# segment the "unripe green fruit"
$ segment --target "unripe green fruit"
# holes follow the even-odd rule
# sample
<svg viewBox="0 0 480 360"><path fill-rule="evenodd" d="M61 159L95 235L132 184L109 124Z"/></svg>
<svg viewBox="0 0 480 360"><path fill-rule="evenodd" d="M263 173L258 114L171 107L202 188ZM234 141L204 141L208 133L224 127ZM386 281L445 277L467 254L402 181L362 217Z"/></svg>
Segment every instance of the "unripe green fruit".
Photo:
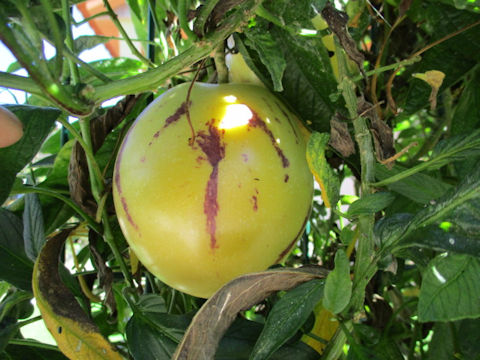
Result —
<svg viewBox="0 0 480 360"><path fill-rule="evenodd" d="M209 297L229 280L246 273L263 270L287 257L302 232L310 212L314 182L306 161L304 139L298 128L295 116L265 88L246 84L203 84L195 83L188 97L189 84L179 85L163 94L146 108L129 130L118 154L115 168L113 194L119 222L129 244L147 269L167 284L181 291L200 297Z"/></svg>

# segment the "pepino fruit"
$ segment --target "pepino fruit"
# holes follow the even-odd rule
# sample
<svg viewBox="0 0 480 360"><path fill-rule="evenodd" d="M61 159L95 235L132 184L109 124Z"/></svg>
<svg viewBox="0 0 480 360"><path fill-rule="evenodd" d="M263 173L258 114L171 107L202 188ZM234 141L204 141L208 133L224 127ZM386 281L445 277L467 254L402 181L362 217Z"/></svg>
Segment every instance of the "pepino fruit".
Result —
<svg viewBox="0 0 480 360"><path fill-rule="evenodd" d="M113 191L115 206L121 228L129 244L146 268L166 284L181 291L195 296L207 298L228 281L243 274L263 270L285 258L294 246L304 228L310 212L313 190L313 179L305 159L305 142L297 124L297 119L277 98L264 88L248 84L194 84L189 95L189 82L167 90L143 111L127 133L116 159Z"/></svg>

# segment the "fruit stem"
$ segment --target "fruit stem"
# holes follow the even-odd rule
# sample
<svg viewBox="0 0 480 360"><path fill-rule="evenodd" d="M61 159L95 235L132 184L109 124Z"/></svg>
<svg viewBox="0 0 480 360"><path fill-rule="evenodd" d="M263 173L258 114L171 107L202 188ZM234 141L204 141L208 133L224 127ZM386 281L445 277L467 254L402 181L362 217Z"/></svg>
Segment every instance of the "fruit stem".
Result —
<svg viewBox="0 0 480 360"><path fill-rule="evenodd" d="M225 56L225 47L223 42L221 42L217 47L214 56L214 60L217 73L217 82L220 84L229 82L228 81L228 70L226 65Z"/></svg>

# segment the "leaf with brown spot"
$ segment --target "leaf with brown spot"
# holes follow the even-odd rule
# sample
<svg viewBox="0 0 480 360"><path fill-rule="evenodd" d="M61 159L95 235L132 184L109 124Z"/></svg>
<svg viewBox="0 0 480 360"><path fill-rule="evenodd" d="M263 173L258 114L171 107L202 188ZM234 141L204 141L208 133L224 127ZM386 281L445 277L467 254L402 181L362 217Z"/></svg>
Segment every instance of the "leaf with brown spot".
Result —
<svg viewBox="0 0 480 360"><path fill-rule="evenodd" d="M221 339L240 311L248 309L275 292L292 289L298 285L313 279L325 278L326 271L318 267L307 267L309 268L274 270L249 274L234 279L214 294L202 307L196 314L172 359L177 360L202 360L213 359L219 343Z"/></svg>
<svg viewBox="0 0 480 360"><path fill-rule="evenodd" d="M71 197L79 206L91 216L95 217L97 206L91 191L88 167L86 157L82 147L77 141L72 149L71 158L69 167L68 180ZM90 130L92 141L92 148L94 153L98 151L104 142L109 133L130 114L137 103L142 97L141 95L137 96L129 95L112 107L103 114L92 119L90 123Z"/></svg>
<svg viewBox="0 0 480 360"><path fill-rule="evenodd" d="M329 145L339 152L342 156L347 157L355 153L355 145L348 130L348 125L344 122L340 121L337 113L330 121L330 128L331 126L330 134L330 138Z"/></svg>
<svg viewBox="0 0 480 360"><path fill-rule="evenodd" d="M37 305L47 327L55 339L60 350L71 360L114 360L123 358L106 339L102 337L97 327L82 309L73 295L61 280L58 270L60 252L65 241L71 232L70 229L61 231L46 242L37 258L34 268L32 286Z"/></svg>

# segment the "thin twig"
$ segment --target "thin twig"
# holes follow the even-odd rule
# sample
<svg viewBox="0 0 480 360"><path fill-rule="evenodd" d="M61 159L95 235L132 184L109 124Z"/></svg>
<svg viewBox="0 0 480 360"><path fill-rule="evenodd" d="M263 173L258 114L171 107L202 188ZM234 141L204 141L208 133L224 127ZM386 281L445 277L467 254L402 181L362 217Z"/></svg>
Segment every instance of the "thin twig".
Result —
<svg viewBox="0 0 480 360"><path fill-rule="evenodd" d="M408 58L410 59L421 55L421 54L435 46L460 34L480 24L480 20L477 21L447 35L438 40L435 41L416 52ZM397 73L401 67L399 67L394 70L390 76L386 86L387 99L389 107L391 108L394 113L396 113L396 104L393 98L392 92L393 82L395 77Z"/></svg>
<svg viewBox="0 0 480 360"><path fill-rule="evenodd" d="M189 140L189 146L193 146L195 142L195 130L192 123L190 115L190 98L194 83L195 83L206 59L205 57L200 64L189 87L187 94L186 103L186 115L191 131L192 135Z"/></svg>
<svg viewBox="0 0 480 360"><path fill-rule="evenodd" d="M102 0L112 20L122 36L125 40L131 52L141 61L150 68L154 68L156 66L152 62L141 54L135 46L128 35L126 31L118 19L118 17L110 5L108 0Z"/></svg>

